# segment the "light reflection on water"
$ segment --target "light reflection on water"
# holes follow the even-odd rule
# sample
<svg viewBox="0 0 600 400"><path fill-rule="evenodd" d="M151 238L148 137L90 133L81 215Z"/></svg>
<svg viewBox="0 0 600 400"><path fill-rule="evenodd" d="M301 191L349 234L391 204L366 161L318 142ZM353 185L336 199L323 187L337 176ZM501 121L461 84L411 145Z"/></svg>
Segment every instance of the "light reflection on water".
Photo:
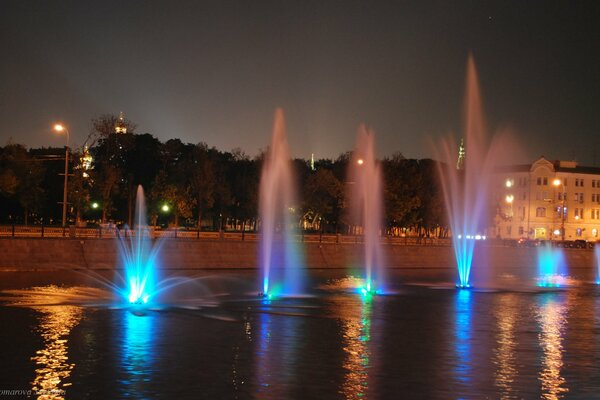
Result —
<svg viewBox="0 0 600 400"><path fill-rule="evenodd" d="M255 381L258 382L257 397L269 399L279 399L293 397L291 391L293 385L299 372L297 363L299 342L301 336L299 330L302 317L294 316L273 315L268 312L262 312L257 315L257 332L256 373Z"/></svg>
<svg viewBox="0 0 600 400"><path fill-rule="evenodd" d="M32 383L32 391L38 395L37 399L63 399L66 392L66 388L72 384L67 381L75 365L69 362L68 353L68 342L67 337L71 331L80 321L83 315L83 309L77 306L65 305L54 305L52 306L37 306L32 308L40 313L38 330L44 342L44 348L37 351L32 360L36 363L35 377Z"/></svg>
<svg viewBox="0 0 600 400"><path fill-rule="evenodd" d="M371 338L372 298L357 297L346 303L340 309L342 321L343 334L342 339L342 348L345 353L345 357L343 363L343 367L346 372L341 388L341 392L346 399L364 399L368 398L369 390L369 377L371 350L369 345Z"/></svg>
<svg viewBox="0 0 600 400"><path fill-rule="evenodd" d="M160 317L152 313L137 315L129 311L125 311L116 316L123 318L123 331L120 343L121 357L120 364L125 375L119 382L126 397L136 398L145 398L152 394L148 392L149 383L156 372L153 367L154 361L154 352L159 350L154 348L155 341L157 333L156 326Z"/></svg>
<svg viewBox="0 0 600 400"><path fill-rule="evenodd" d="M555 293L549 293L542 296L537 311L537 319L541 327L541 331L538 337L540 345L543 351L542 360L542 369L540 370L538 379L541 383L542 397L550 400L562 398L569 390L565 378L561 375L564 364L563 359L563 336L567 323L567 307Z"/></svg>
<svg viewBox="0 0 600 400"><path fill-rule="evenodd" d="M506 399L515 398L516 394L514 388L515 380L518 374L516 362L516 351L517 341L515 335L515 327L520 310L518 308L518 298L516 294L509 293L507 294L500 294L495 303L496 306L494 311L497 322L496 342L497 346L494 350L493 362L496 366L496 370L494 376L494 383L499 392L500 399Z"/></svg>
<svg viewBox="0 0 600 400"><path fill-rule="evenodd" d="M455 300L454 338L454 350L456 361L453 369L456 383L464 387L468 387L472 379L472 356L471 352L472 336L471 323L472 301L472 294L470 290L462 289L457 292Z"/></svg>

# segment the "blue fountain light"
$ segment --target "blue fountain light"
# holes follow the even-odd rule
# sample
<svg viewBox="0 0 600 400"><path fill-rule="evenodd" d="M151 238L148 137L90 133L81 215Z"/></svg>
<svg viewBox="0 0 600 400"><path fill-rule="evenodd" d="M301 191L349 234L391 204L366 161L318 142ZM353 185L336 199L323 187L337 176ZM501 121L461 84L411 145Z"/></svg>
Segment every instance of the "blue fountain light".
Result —
<svg viewBox="0 0 600 400"><path fill-rule="evenodd" d="M561 248L552 247L549 243L537 249L538 277L537 286L547 288L559 288L563 284L566 267L566 263L564 258L564 254Z"/></svg>
<svg viewBox="0 0 600 400"><path fill-rule="evenodd" d="M145 213L145 203L143 190L140 185L137 190L136 203L136 225L134 230L130 230L126 227L124 237L119 235L118 240L119 248L119 252L125 272L125 286L121 291L122 296L131 304L140 305L147 304L150 300L158 291L157 284L157 258L160 248L160 243L153 244L147 225Z"/></svg>

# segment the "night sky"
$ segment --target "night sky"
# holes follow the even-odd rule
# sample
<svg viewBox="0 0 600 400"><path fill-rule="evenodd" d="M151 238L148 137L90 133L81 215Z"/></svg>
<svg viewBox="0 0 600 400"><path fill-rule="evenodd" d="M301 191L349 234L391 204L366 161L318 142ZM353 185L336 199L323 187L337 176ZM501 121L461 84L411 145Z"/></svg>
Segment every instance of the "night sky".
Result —
<svg viewBox="0 0 600 400"><path fill-rule="evenodd" d="M551 159L575 159L588 164L600 165L600 1L416 1L412 2L330 1L59 1L1 0L0 11L0 146L11 140L31 146L63 146L64 140L49 130L53 122L60 119L69 125L74 143L81 145L90 131L90 119L103 113L124 114L138 125L137 133L149 132L162 139L179 138L186 142L205 142L224 151L239 147L252 156L269 143L274 108L281 106L285 109L290 144L295 157L333 158L352 148L358 123L364 122L376 131L379 156L400 152L411 158L432 157L428 139L460 132L467 56L472 51L477 64L490 132L508 127L517 135L527 157L545 156Z"/></svg>

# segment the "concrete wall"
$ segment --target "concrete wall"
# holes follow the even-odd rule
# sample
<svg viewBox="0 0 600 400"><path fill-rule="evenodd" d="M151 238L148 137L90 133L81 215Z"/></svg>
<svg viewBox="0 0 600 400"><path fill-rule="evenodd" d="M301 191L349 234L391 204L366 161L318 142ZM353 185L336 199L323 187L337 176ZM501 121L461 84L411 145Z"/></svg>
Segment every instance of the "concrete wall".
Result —
<svg viewBox="0 0 600 400"><path fill-rule="evenodd" d="M54 239L9 238L0 240L0 270L81 269L109 269L121 267L116 242L111 239ZM163 268L172 269L229 269L238 268L249 269L256 268L258 264L258 241L212 240L192 240L178 239L165 241L161 250ZM455 266L452 248L447 246L428 246L384 245L387 267L402 269L433 269L454 270ZM360 265L362 248L359 244L311 243L298 243L299 249L304 248L305 265L309 268L323 269L336 268L342 269ZM491 269L505 272L513 270L535 270L537 248L519 247L483 247L486 251L476 252L474 264L490 265ZM595 270L594 251L587 249L564 249L569 269L575 271L579 270L590 276Z"/></svg>

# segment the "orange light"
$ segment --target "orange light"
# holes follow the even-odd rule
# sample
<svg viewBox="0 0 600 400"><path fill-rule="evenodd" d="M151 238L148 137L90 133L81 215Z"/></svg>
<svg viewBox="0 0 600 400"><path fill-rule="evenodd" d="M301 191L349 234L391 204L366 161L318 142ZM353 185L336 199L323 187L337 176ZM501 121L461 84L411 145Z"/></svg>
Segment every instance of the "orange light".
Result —
<svg viewBox="0 0 600 400"><path fill-rule="evenodd" d="M65 127L61 124L55 124L54 127L53 127L55 131L60 132L61 132L65 130Z"/></svg>

